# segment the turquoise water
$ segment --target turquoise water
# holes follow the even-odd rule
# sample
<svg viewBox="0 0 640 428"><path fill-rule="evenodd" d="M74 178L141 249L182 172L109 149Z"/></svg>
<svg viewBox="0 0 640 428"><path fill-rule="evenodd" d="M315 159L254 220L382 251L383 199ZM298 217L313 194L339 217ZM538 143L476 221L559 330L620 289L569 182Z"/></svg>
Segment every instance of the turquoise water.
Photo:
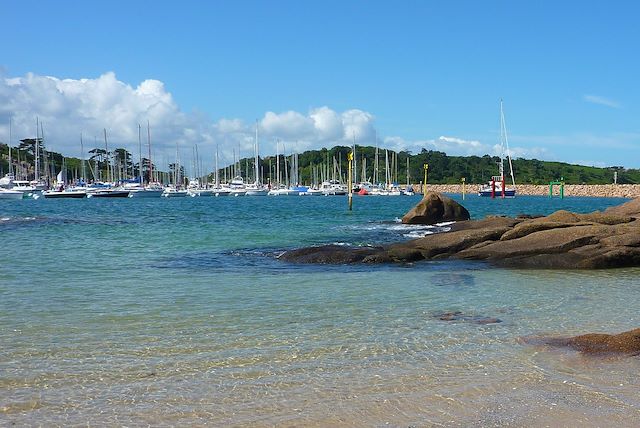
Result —
<svg viewBox="0 0 640 428"><path fill-rule="evenodd" d="M330 243L369 245L406 239L428 233L429 229L399 225L397 221L420 197L355 197L353 213L346 210L346 197L250 197L232 198L42 200L0 201L0 230L5 256L0 264L0 425L65 425L362 426L504 425L527 426L565 425L635 426L640 418L640 358L588 358L575 353L522 344L521 337L540 334L563 335L630 330L640 325L640 269L565 272L492 269L481 263L429 262L408 266L313 266L285 264L275 257L287 248ZM513 200L491 200L470 196L463 202L475 219L490 214L547 214L560 208L585 213L619 204L622 199L520 197ZM440 320L441 313L459 311L472 319L497 318L502 322L489 324Z"/></svg>

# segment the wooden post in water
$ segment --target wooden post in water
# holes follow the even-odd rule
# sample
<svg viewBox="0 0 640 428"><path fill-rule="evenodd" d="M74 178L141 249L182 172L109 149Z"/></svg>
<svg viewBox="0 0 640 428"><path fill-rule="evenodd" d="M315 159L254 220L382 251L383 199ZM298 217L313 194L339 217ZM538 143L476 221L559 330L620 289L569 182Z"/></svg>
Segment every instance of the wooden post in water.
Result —
<svg viewBox="0 0 640 428"><path fill-rule="evenodd" d="M465 177L463 177L461 178L462 184L462 198L464 201L465 197L466 190L465 181Z"/></svg>
<svg viewBox="0 0 640 428"><path fill-rule="evenodd" d="M424 174L423 191L423 198L425 197L427 190L427 176L429 164L424 164Z"/></svg>

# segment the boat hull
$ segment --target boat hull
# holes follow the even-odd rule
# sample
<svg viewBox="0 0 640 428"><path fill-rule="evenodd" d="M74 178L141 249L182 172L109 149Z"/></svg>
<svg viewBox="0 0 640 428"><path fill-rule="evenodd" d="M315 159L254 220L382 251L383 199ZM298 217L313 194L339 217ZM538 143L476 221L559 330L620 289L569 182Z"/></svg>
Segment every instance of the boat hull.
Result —
<svg viewBox="0 0 640 428"><path fill-rule="evenodd" d="M87 197L96 198L126 198L128 197L130 192L127 190L110 190L106 191L99 191L92 193L88 194Z"/></svg>
<svg viewBox="0 0 640 428"><path fill-rule="evenodd" d="M516 194L516 193L515 189L506 189L504 193L504 197L507 198L514 198ZM491 197L492 195L492 191L490 190L481 190L478 192L478 196L483 197ZM502 191L497 189L496 190L494 194L494 197L502 197Z"/></svg>
<svg viewBox="0 0 640 428"><path fill-rule="evenodd" d="M131 198L159 198L161 197L164 190L162 189L158 189L160 190L134 190L130 191L129 196Z"/></svg>
<svg viewBox="0 0 640 428"><path fill-rule="evenodd" d="M78 199L84 198L87 196L86 192L64 192L66 191L59 192L55 191L51 192L47 192L43 192L43 197L46 199L61 199L65 198Z"/></svg>
<svg viewBox="0 0 640 428"><path fill-rule="evenodd" d="M0 199L13 199L11 200L23 199L24 196L22 192L18 191L15 191L8 190L4 191L0 191Z"/></svg>

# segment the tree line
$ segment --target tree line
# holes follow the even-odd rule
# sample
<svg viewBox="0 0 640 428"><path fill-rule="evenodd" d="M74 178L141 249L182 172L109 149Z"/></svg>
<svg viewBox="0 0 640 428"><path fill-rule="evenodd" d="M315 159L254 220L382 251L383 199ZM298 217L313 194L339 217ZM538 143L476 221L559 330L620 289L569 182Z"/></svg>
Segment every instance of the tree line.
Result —
<svg viewBox="0 0 640 428"><path fill-rule="evenodd" d="M428 165L427 183L436 184L456 184L464 177L467 183L483 183L498 173L499 156L449 156L443 152L423 149L420 153L413 154L407 151L394 151L368 146L356 146L355 167L358 181L408 183L418 183L424 181L424 165ZM512 161L516 184L547 184L551 181L563 179L568 184L607 184L613 182L615 172L619 184L640 184L640 169L627 169L621 166L595 167L556 162L517 158ZM103 148L88 149L85 178L91 181L106 180L107 176L125 178L143 177L144 181L150 181L149 173L153 170L154 180L169 181L178 165L170 163L168 171L160 171L145 158L135 163L132 154L121 147L108 152ZM344 182L347 171L347 156L353 148L346 146L335 146L316 150L309 150L297 155L295 163L300 184L313 184L323 180L336 179ZM82 160L42 149L40 155L40 175L53 178L64 167L68 177L82 177ZM12 170L16 173L21 172L30 179L34 177L36 139L24 139L18 147L12 147ZM287 156L266 156L259 159L260 181L264 183L280 181L284 175L283 171L291 172L292 154ZM233 169L235 175L243 175L246 181L254 181L254 158L243 158L238 161ZM9 170L7 145L0 143L0 171L4 176ZM231 165L219 170L220 177L231 176ZM211 183L215 175L214 170L206 176ZM180 165L179 176L185 176L184 167ZM282 173L279 181L276 175L277 169ZM509 165L505 159L505 172Z"/></svg>

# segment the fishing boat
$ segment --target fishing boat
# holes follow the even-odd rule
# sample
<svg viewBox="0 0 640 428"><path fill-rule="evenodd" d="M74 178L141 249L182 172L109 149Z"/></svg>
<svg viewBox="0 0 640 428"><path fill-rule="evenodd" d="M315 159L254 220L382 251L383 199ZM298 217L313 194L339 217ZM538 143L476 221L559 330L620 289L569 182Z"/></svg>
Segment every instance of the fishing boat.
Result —
<svg viewBox="0 0 640 428"><path fill-rule="evenodd" d="M515 181L513 170L512 161L509 150L508 140L505 120L503 108L503 102L501 98L500 103L500 139L501 145L500 160L498 163L498 175L492 176L490 181L486 184L480 186L478 193L479 196L484 197L488 197L495 198L497 194L502 198L514 198L516 194ZM510 171L511 185L510 187L506 182L504 168L505 147Z"/></svg>

